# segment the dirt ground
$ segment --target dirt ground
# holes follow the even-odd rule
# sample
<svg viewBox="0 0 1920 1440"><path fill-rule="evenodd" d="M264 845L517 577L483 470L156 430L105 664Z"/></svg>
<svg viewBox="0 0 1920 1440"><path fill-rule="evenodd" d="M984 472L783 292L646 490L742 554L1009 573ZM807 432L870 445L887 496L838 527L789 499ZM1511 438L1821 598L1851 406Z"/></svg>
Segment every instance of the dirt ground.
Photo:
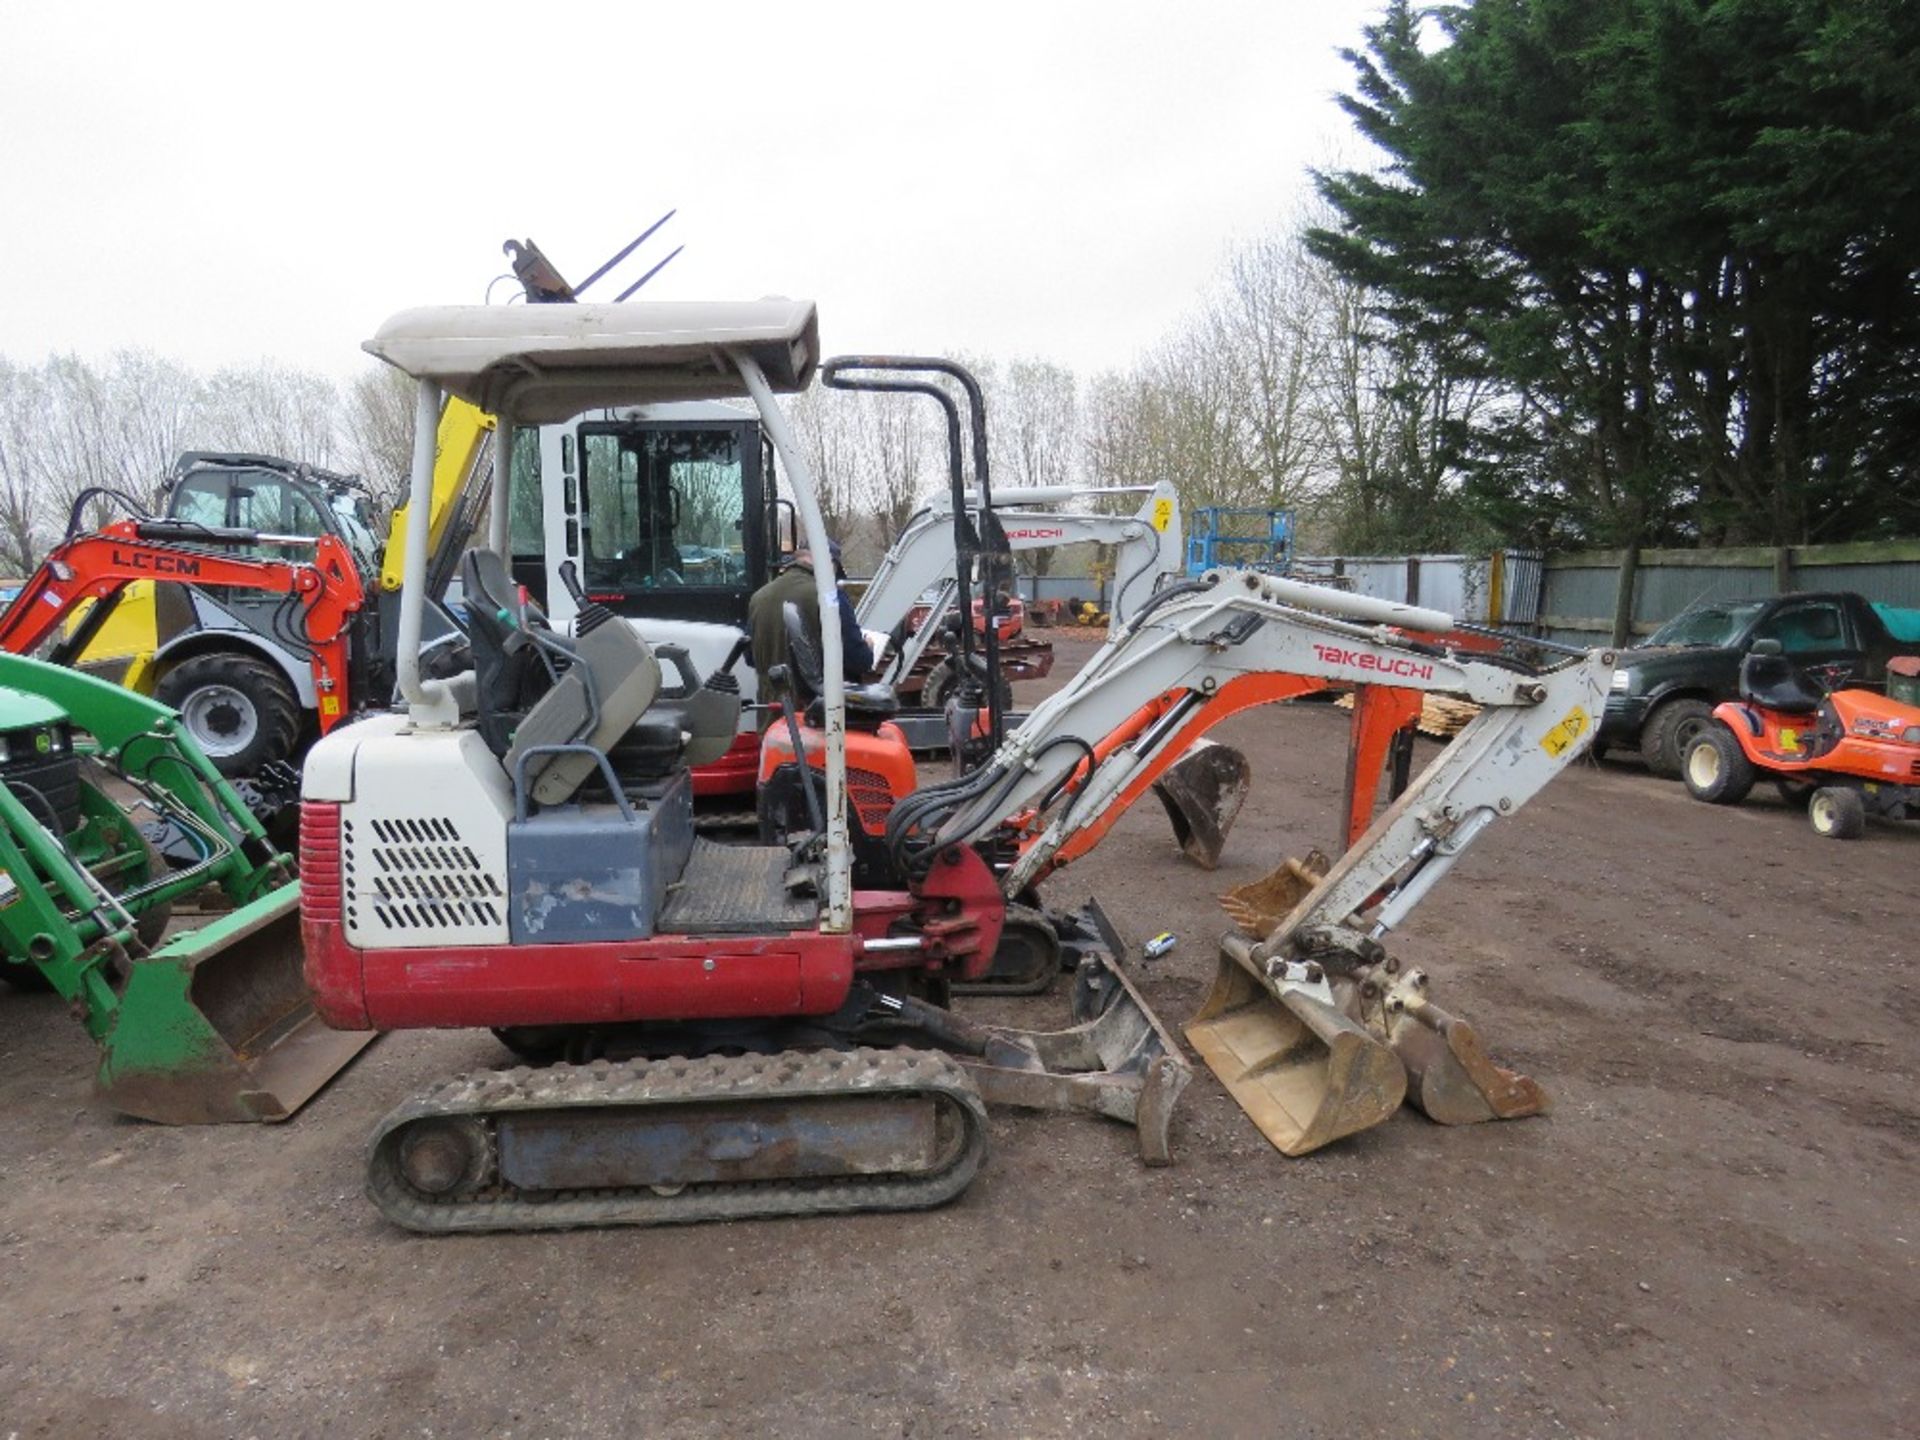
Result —
<svg viewBox="0 0 1920 1440"><path fill-rule="evenodd" d="M980 1435L1885 1437L1920 1434L1920 1097L1916 1097L1920 826L1876 825L1861 843L1824 842L1770 797L1719 811L1625 763L1581 764L1476 848L1394 941L1396 953L1431 970L1440 1003L1473 1018L1498 1055L1544 1082L1557 1101L1550 1118L1448 1131L1412 1114L1302 1160L1274 1153L1202 1068L1175 1119L1173 1168L1143 1169L1125 1128L1080 1117L995 1116L988 1164L959 1202L933 1213L631 1231L420 1239L381 1221L359 1191L363 1140L380 1113L445 1072L503 1061L484 1033L387 1036L289 1125L176 1131L119 1121L86 1106L91 1049L52 997L0 993L0 1440L44 1436L967 1436ZM1317 705L1253 712L1222 729L1254 762L1256 787L1216 874L1178 859L1156 806L1129 815L1099 851L1048 887L1060 903L1096 892L1134 936L1174 930L1179 948L1146 970L1145 993L1174 1025L1194 1011L1214 969L1218 892L1334 836L1345 716ZM1048 1023L1065 1001L1018 1002L1030 1024ZM1088 651L1069 636L1063 671Z"/></svg>

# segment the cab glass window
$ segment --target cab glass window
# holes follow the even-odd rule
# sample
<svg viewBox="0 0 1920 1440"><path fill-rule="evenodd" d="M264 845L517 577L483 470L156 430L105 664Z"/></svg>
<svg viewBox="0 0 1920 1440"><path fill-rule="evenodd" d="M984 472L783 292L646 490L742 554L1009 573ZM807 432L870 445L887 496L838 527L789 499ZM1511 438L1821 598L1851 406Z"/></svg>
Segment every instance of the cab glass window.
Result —
<svg viewBox="0 0 1920 1440"><path fill-rule="evenodd" d="M582 541L586 583L589 589L644 590L671 587L738 587L745 577L741 460L735 434L728 429L625 430L587 430L583 436Z"/></svg>
<svg viewBox="0 0 1920 1440"><path fill-rule="evenodd" d="M1847 640L1843 617L1839 605L1829 602L1810 602L1784 606L1754 628L1753 639L1778 639L1785 654L1828 652L1846 648Z"/></svg>
<svg viewBox="0 0 1920 1440"><path fill-rule="evenodd" d="M512 456L512 484L509 516L510 550L515 558L544 556L546 547L539 447L539 431L537 427L523 426L515 429Z"/></svg>

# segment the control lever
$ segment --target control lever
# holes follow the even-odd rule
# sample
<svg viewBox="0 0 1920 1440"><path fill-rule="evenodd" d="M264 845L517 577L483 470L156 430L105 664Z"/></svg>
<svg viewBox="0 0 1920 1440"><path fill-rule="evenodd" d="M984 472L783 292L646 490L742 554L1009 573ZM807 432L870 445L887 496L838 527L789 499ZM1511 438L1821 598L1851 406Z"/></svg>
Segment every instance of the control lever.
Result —
<svg viewBox="0 0 1920 1440"><path fill-rule="evenodd" d="M616 617L610 609L588 598L580 582L576 563L570 559L559 564L558 574L564 588L576 604L575 636L584 636Z"/></svg>

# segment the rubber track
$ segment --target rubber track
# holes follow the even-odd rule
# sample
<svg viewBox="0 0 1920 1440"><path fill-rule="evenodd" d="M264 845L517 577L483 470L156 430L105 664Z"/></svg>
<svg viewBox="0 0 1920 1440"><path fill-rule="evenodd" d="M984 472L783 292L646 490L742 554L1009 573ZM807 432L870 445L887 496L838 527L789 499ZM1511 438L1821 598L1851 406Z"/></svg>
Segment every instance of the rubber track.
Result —
<svg viewBox="0 0 1920 1440"><path fill-rule="evenodd" d="M990 971L978 980L954 982L951 993L960 996L1030 996L1044 994L1051 990L1062 968L1057 958L1054 964L1033 975L1008 978L997 977ZM1043 910L1008 901L1005 907L1005 920L1051 929Z"/></svg>
<svg viewBox="0 0 1920 1440"><path fill-rule="evenodd" d="M720 1220L930 1208L963 1192L984 1158L986 1109L971 1079L948 1056L930 1051L857 1049L746 1056L524 1067L451 1078L400 1105L380 1123L369 1143L367 1195L391 1221L421 1233L468 1233L613 1225L658 1225ZM522 1194L500 1184L474 1194L437 1198L423 1195L404 1180L396 1161L400 1128L423 1118L573 1107L633 1107L641 1121L648 1106L693 1102L739 1102L744 1109L759 1101L914 1092L942 1096L952 1101L966 1129L954 1160L938 1173L904 1179L875 1176L689 1185L670 1195L645 1187Z"/></svg>

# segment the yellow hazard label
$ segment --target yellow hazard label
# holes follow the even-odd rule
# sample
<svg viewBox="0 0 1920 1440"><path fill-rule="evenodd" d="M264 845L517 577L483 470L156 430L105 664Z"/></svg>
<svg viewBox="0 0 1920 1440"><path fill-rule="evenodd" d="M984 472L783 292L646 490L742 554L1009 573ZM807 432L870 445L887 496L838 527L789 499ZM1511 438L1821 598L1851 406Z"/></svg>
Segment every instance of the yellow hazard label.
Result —
<svg viewBox="0 0 1920 1440"><path fill-rule="evenodd" d="M1165 532L1170 524L1173 508L1173 501L1164 498L1155 501L1152 509L1151 522L1156 531Z"/></svg>
<svg viewBox="0 0 1920 1440"><path fill-rule="evenodd" d="M1560 722L1543 736L1540 747L1556 759L1566 752L1588 729L1591 720L1585 710L1576 704Z"/></svg>
<svg viewBox="0 0 1920 1440"><path fill-rule="evenodd" d="M341 701L338 696L324 695L319 698L319 709L322 716L328 718L333 718L341 713Z"/></svg>
<svg viewBox="0 0 1920 1440"><path fill-rule="evenodd" d="M1796 729L1789 727L1783 727L1779 733L1780 743L1784 751L1797 751L1799 747L1799 737Z"/></svg>

